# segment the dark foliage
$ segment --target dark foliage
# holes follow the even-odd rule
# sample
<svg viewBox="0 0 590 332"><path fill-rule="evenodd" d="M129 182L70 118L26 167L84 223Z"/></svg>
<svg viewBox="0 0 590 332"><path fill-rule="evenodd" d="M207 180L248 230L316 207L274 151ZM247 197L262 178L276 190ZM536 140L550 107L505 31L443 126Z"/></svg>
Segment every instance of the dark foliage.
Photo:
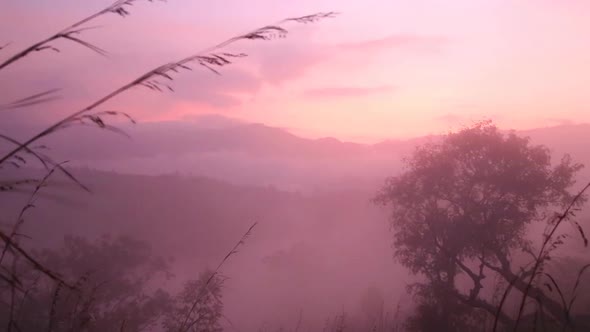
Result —
<svg viewBox="0 0 590 332"><path fill-rule="evenodd" d="M426 281L412 288L420 303L419 311L446 331L481 328L481 319L472 326L465 317L475 318L482 311L497 318L507 327L513 324L512 313L500 311L483 290L486 286L485 279L496 275L527 297L541 301L554 320L563 320L563 310L559 302L546 295L543 289L527 281L529 276L537 274L536 265L518 267L512 259L521 252L532 253L532 241L525 236L529 226L546 219L554 226L551 211L556 208L578 207L584 202L583 196L574 196L568 191L574 183L574 176L583 167L565 156L554 167L548 147L531 145L527 139L512 134L504 135L488 121L447 135L439 142L420 146L406 162L407 169L402 175L388 179L375 201L391 206L391 219L394 232L394 245L396 258L414 273L424 277ZM411 326L425 323L426 317L416 317ZM560 244L548 236L546 241L554 248ZM468 286L458 284L460 277L466 278Z"/></svg>

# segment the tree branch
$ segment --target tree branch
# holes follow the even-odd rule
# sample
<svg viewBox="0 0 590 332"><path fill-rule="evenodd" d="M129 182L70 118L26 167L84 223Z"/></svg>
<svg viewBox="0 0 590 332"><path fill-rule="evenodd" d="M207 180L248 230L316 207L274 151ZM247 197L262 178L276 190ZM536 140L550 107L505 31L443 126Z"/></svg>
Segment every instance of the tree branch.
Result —
<svg viewBox="0 0 590 332"><path fill-rule="evenodd" d="M463 303L472 307L479 308L484 310L492 315L496 315L496 306L482 299L468 297L458 292L453 292L452 294ZM502 311L499 316L499 321L507 326L511 326L514 324L514 320L504 313Z"/></svg>

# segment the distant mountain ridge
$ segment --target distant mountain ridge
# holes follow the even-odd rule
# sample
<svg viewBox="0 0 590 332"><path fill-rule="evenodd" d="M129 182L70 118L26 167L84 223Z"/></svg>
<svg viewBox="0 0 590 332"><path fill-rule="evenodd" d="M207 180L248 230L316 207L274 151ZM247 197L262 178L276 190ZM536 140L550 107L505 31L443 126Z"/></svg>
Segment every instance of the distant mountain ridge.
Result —
<svg viewBox="0 0 590 332"><path fill-rule="evenodd" d="M301 158L325 158L362 156L366 154L408 152L415 146L438 136L426 136L403 140L386 140L373 144L368 144L343 141L333 137L326 137L314 139L301 137L291 133L287 130L258 123L250 123L216 114L207 114L182 122L154 122L140 123L134 126L123 125L123 129L128 133L131 139L86 128L72 128L49 139L53 146L60 147L74 159L115 159L123 157L146 157L158 155L176 155L186 153L205 153L225 151L240 152L257 156ZM571 148L576 151L576 143L590 140L590 124L577 124L575 125L560 125L551 127L517 131L520 135L529 136L536 142L560 149ZM71 137L76 137L76 144L70 144Z"/></svg>
<svg viewBox="0 0 590 332"><path fill-rule="evenodd" d="M181 122L156 122L140 123L134 126L126 125L122 127L129 135L130 139L121 136L86 128L75 128L59 133L47 140L46 144L52 147L52 153L56 160L73 160L72 164L97 169L143 174L158 174L179 172L185 174L206 176L241 184L276 185L284 189L331 187L336 183L341 186L373 188L387 176L395 174L400 168L402 158L410 154L417 145L436 138L436 136L419 137L407 140L388 140L374 144L348 142L329 137L314 139L305 138L295 135L284 129L253 123L248 123L218 115L205 115ZM590 156L586 151L584 142L590 141L590 124L578 124L536 129L516 132L521 135L530 136L533 143L546 145L553 151L556 159L569 152L576 160L590 166Z"/></svg>

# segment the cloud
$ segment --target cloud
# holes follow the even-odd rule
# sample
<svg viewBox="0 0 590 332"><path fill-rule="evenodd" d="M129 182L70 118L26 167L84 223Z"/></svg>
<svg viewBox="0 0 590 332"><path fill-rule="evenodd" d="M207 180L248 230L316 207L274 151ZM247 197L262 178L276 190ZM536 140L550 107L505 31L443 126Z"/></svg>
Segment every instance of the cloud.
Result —
<svg viewBox="0 0 590 332"><path fill-rule="evenodd" d="M6 87L0 97L0 104L2 104L54 88L61 89L59 95L65 99L58 102L64 113L86 105L130 81L145 69L136 70L135 65L140 61L137 57L119 56L116 61L107 62L100 58L90 56L78 61L68 61L68 56L56 57L53 53L41 54L55 57L49 66L43 64L41 56L39 60L32 58L28 66L14 66L0 76L0 86ZM169 99L209 106L220 109L240 106L243 98L255 95L263 85L259 76L245 69L237 63L219 69L220 75L213 74L205 68L195 65L193 71L184 71L173 75L175 81L167 82L175 91L160 95L160 99ZM145 112L156 106L142 99L128 98L132 91L117 97L115 107L131 107ZM57 114L47 111L48 115L54 116ZM151 65L147 64L143 67L150 69ZM141 87L133 90L147 90ZM83 76L79 73L85 68ZM70 104L65 108L64 102ZM121 100L128 101L121 104Z"/></svg>
<svg viewBox="0 0 590 332"><path fill-rule="evenodd" d="M240 68L239 67L239 63L228 67L220 68L219 71L221 75L213 75L203 68L203 77L199 77L197 84L200 88L204 86L211 90L220 91L227 93L234 93L253 94L259 91L262 86L260 79L258 76Z"/></svg>
<svg viewBox="0 0 590 332"><path fill-rule="evenodd" d="M242 95L251 96L257 93L260 89L262 85L261 79L257 76L235 66L220 69L221 75L215 75L204 69L200 72L189 73L185 73L174 83L175 93L174 97L187 101L199 103L211 106L217 108L224 108L238 106L241 104L241 98L235 95Z"/></svg>
<svg viewBox="0 0 590 332"><path fill-rule="evenodd" d="M499 114L495 113L487 114L483 114L479 113L475 114L469 114L461 113L463 114L453 113L450 112L437 117L434 119L439 122L443 122L445 126L452 126L450 127L459 126L468 126L483 121L492 120L496 122L502 118Z"/></svg>
<svg viewBox="0 0 590 332"><path fill-rule="evenodd" d="M215 108L222 109L230 108L239 106L242 102L241 99L228 94L220 93L205 91L195 91L190 98L185 98L185 100L194 102L198 104L202 104L210 106Z"/></svg>
<svg viewBox="0 0 590 332"><path fill-rule="evenodd" d="M362 52L364 56L372 56L392 49L401 50L409 50L417 52L435 53L439 51L446 42L445 38L439 36L404 34L393 34L383 38L366 40L357 42L343 43L331 45L312 43L310 36L305 35L294 38L287 38L287 42L276 41L271 45L252 52L252 56L259 64L259 72L263 80L272 84L277 84L303 76L309 69L319 64L325 63L339 57ZM358 55L354 55L354 59L358 59Z"/></svg>
<svg viewBox="0 0 590 332"><path fill-rule="evenodd" d="M166 106L176 103L188 104L213 112L223 109L239 107L247 98L255 96L265 84L277 85L300 78L320 65L329 65L336 68L316 68L329 73L356 61L371 63L358 56L375 54L393 48L425 48L439 46L445 39L434 36L392 34L383 38L338 44L314 43L313 38L321 25L296 26L288 38L274 40L269 43L240 43L228 48L229 52L246 52L250 57L236 60L236 64L221 69L221 76L213 75L205 69L174 75L175 81L171 84L176 92L144 97L144 92L130 92L119 96L108 106L135 112L138 118L155 113L173 112ZM7 87L0 98L0 103L20 98L28 93L35 93L53 88L61 88L64 99L50 105L51 109L35 115L49 118L83 107L156 65L175 59L186 51L192 52L193 46L186 46L187 42L192 40L196 27L182 20L169 21L165 29L151 27L151 10L136 16L136 24L126 27L115 15L109 16L114 23L112 28L108 26L85 33L83 37L112 52L108 58L103 58L74 43L59 43L61 53L46 52L32 55L23 62L5 71L0 79L0 86ZM36 40L38 31L58 29L72 18L90 11L87 6L63 7L72 13L65 14L61 7L53 5L52 20L37 20L41 23L23 26L22 31L0 33L10 40L8 34L18 35L20 44L11 45L11 51ZM391 87L350 87L344 86L307 90L304 95L311 98L355 97L392 91ZM204 24L205 35L226 35L225 29L213 29ZM131 41L126 38L133 32L138 32L146 30ZM29 16L29 8L17 6L25 17ZM164 37L173 34L179 36L170 40Z"/></svg>
<svg viewBox="0 0 590 332"><path fill-rule="evenodd" d="M407 49L425 51L438 51L448 41L445 37L433 35L398 34L392 34L382 38L348 43L344 43L337 45L338 49L348 51L379 52L391 49Z"/></svg>
<svg viewBox="0 0 590 332"><path fill-rule="evenodd" d="M346 97L361 97L376 94L387 93L393 91L393 88L390 86L378 86L374 87L329 87L306 90L303 95L308 98L317 99L339 98Z"/></svg>
<svg viewBox="0 0 590 332"><path fill-rule="evenodd" d="M310 68L327 60L334 56L331 45L318 44L311 41L311 35L309 31L304 30L293 34L285 39L273 40L272 43L260 44L249 44L244 47L244 50L257 65L260 79L267 83L278 85L286 81L295 79L304 75Z"/></svg>
<svg viewBox="0 0 590 332"><path fill-rule="evenodd" d="M437 121L441 121L442 122L455 124L465 120L465 118L457 114L453 113L447 113L443 115L436 118Z"/></svg>
<svg viewBox="0 0 590 332"><path fill-rule="evenodd" d="M546 121L552 124L558 125L561 126L568 126L576 124L576 122L571 119L565 118L546 118Z"/></svg>

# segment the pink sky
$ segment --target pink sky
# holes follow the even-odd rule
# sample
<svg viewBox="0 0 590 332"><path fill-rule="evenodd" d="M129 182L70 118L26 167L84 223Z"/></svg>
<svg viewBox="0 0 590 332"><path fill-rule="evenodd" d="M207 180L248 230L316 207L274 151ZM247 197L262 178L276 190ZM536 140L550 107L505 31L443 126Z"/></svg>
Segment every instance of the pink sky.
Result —
<svg viewBox="0 0 590 332"><path fill-rule="evenodd" d="M186 56L231 36L289 17L322 11L337 11L342 13L336 18L305 26L291 25L289 38L267 42L245 42L232 47L233 51L247 52L250 56L223 70L223 76L215 76L206 71L181 74L173 85L178 92L163 94L137 90L111 102L110 107L130 112L140 121L189 120L200 114L213 113L286 128L297 134L310 137L331 136L347 140L372 142L385 138L400 138L439 133L485 118L492 118L500 127L521 129L568 123L590 122L589 100L590 72L590 2L580 0L564 1L537 0L509 1L442 0L438 1L344 0L229 0L213 2L190 0L170 0L166 3L139 2L131 8L132 16L123 19L110 14L90 24L103 26L84 34L85 38L110 52L105 58L77 46L59 42L61 53L34 54L1 73L0 82L5 94L0 101L45 88L62 87L64 99L40 109L23 110L31 117L51 118L83 106L157 65ZM0 11L0 44L13 43L0 53L2 58L109 4L108 0L83 1L65 0L27 0L7 2Z"/></svg>

